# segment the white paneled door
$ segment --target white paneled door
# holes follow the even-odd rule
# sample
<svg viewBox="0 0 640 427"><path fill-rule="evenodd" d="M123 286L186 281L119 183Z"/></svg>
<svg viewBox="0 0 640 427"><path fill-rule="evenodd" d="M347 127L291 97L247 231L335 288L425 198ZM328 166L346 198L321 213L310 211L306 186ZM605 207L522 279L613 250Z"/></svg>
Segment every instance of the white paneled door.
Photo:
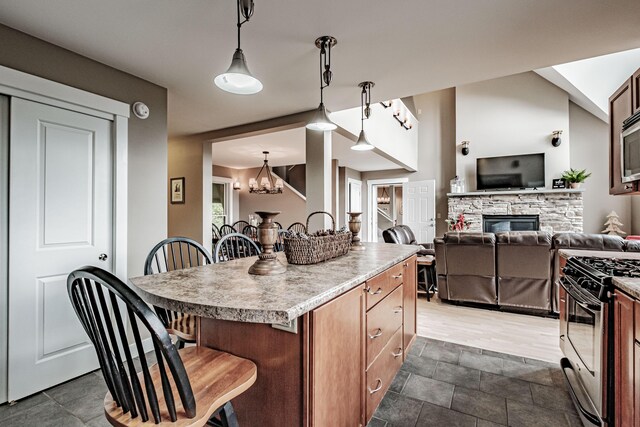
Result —
<svg viewBox="0 0 640 427"><path fill-rule="evenodd" d="M17 98L11 98L10 121L9 294L9 355L8 400L15 400L95 369L98 365L94 351L72 308L67 295L66 278L73 269L86 265L96 265L111 271L112 264L113 228L113 194L112 121Z"/></svg>
<svg viewBox="0 0 640 427"><path fill-rule="evenodd" d="M435 236L435 180L426 180L424 181L408 182L403 184L403 224L409 226L415 234L416 238L419 243L432 243Z"/></svg>

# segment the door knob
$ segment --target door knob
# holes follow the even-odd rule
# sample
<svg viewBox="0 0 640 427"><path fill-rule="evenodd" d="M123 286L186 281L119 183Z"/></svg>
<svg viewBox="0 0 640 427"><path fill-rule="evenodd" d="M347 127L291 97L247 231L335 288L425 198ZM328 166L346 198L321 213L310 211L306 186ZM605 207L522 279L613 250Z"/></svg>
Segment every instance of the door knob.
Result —
<svg viewBox="0 0 640 427"><path fill-rule="evenodd" d="M103 253L101 253L98 258L99 258L100 261L106 261L108 258L107 254Z"/></svg>

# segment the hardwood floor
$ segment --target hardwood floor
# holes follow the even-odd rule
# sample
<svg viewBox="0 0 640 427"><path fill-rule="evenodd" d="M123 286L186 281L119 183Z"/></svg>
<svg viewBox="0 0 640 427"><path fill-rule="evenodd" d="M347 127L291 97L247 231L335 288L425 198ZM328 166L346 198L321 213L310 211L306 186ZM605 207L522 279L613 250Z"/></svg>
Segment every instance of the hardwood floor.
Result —
<svg viewBox="0 0 640 427"><path fill-rule="evenodd" d="M431 298L431 302L427 302L425 296L419 296L417 318L418 328L417 335L426 337L534 359L544 360L557 363L562 356L558 343L559 337L559 321L554 319L460 306L442 303L437 297Z"/></svg>

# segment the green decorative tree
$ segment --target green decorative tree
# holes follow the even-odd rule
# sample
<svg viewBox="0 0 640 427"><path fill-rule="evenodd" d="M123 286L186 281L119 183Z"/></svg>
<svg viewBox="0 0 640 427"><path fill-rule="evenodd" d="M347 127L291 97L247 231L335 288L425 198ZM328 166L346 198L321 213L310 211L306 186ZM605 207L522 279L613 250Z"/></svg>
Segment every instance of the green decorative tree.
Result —
<svg viewBox="0 0 640 427"><path fill-rule="evenodd" d="M618 214L614 211L611 211L611 213L607 215L605 225L606 229L601 232L605 234L615 235L623 237L627 235L620 227L624 225L620 221Z"/></svg>

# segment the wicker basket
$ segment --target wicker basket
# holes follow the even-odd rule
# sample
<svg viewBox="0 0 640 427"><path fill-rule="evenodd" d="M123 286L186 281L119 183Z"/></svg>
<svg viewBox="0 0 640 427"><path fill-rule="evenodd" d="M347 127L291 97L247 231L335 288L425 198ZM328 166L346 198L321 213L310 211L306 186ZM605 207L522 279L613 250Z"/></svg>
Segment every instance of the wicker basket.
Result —
<svg viewBox="0 0 640 427"><path fill-rule="evenodd" d="M349 252L351 243L351 233L342 233L338 234L323 236L309 236L308 238L292 237L284 237L284 250L289 264L306 265L318 263L334 258L345 255ZM309 230L309 221L311 217L317 214L323 214L327 215L331 218L333 230L335 231L335 220L330 213L320 211L311 213L308 217L306 223L307 230Z"/></svg>

